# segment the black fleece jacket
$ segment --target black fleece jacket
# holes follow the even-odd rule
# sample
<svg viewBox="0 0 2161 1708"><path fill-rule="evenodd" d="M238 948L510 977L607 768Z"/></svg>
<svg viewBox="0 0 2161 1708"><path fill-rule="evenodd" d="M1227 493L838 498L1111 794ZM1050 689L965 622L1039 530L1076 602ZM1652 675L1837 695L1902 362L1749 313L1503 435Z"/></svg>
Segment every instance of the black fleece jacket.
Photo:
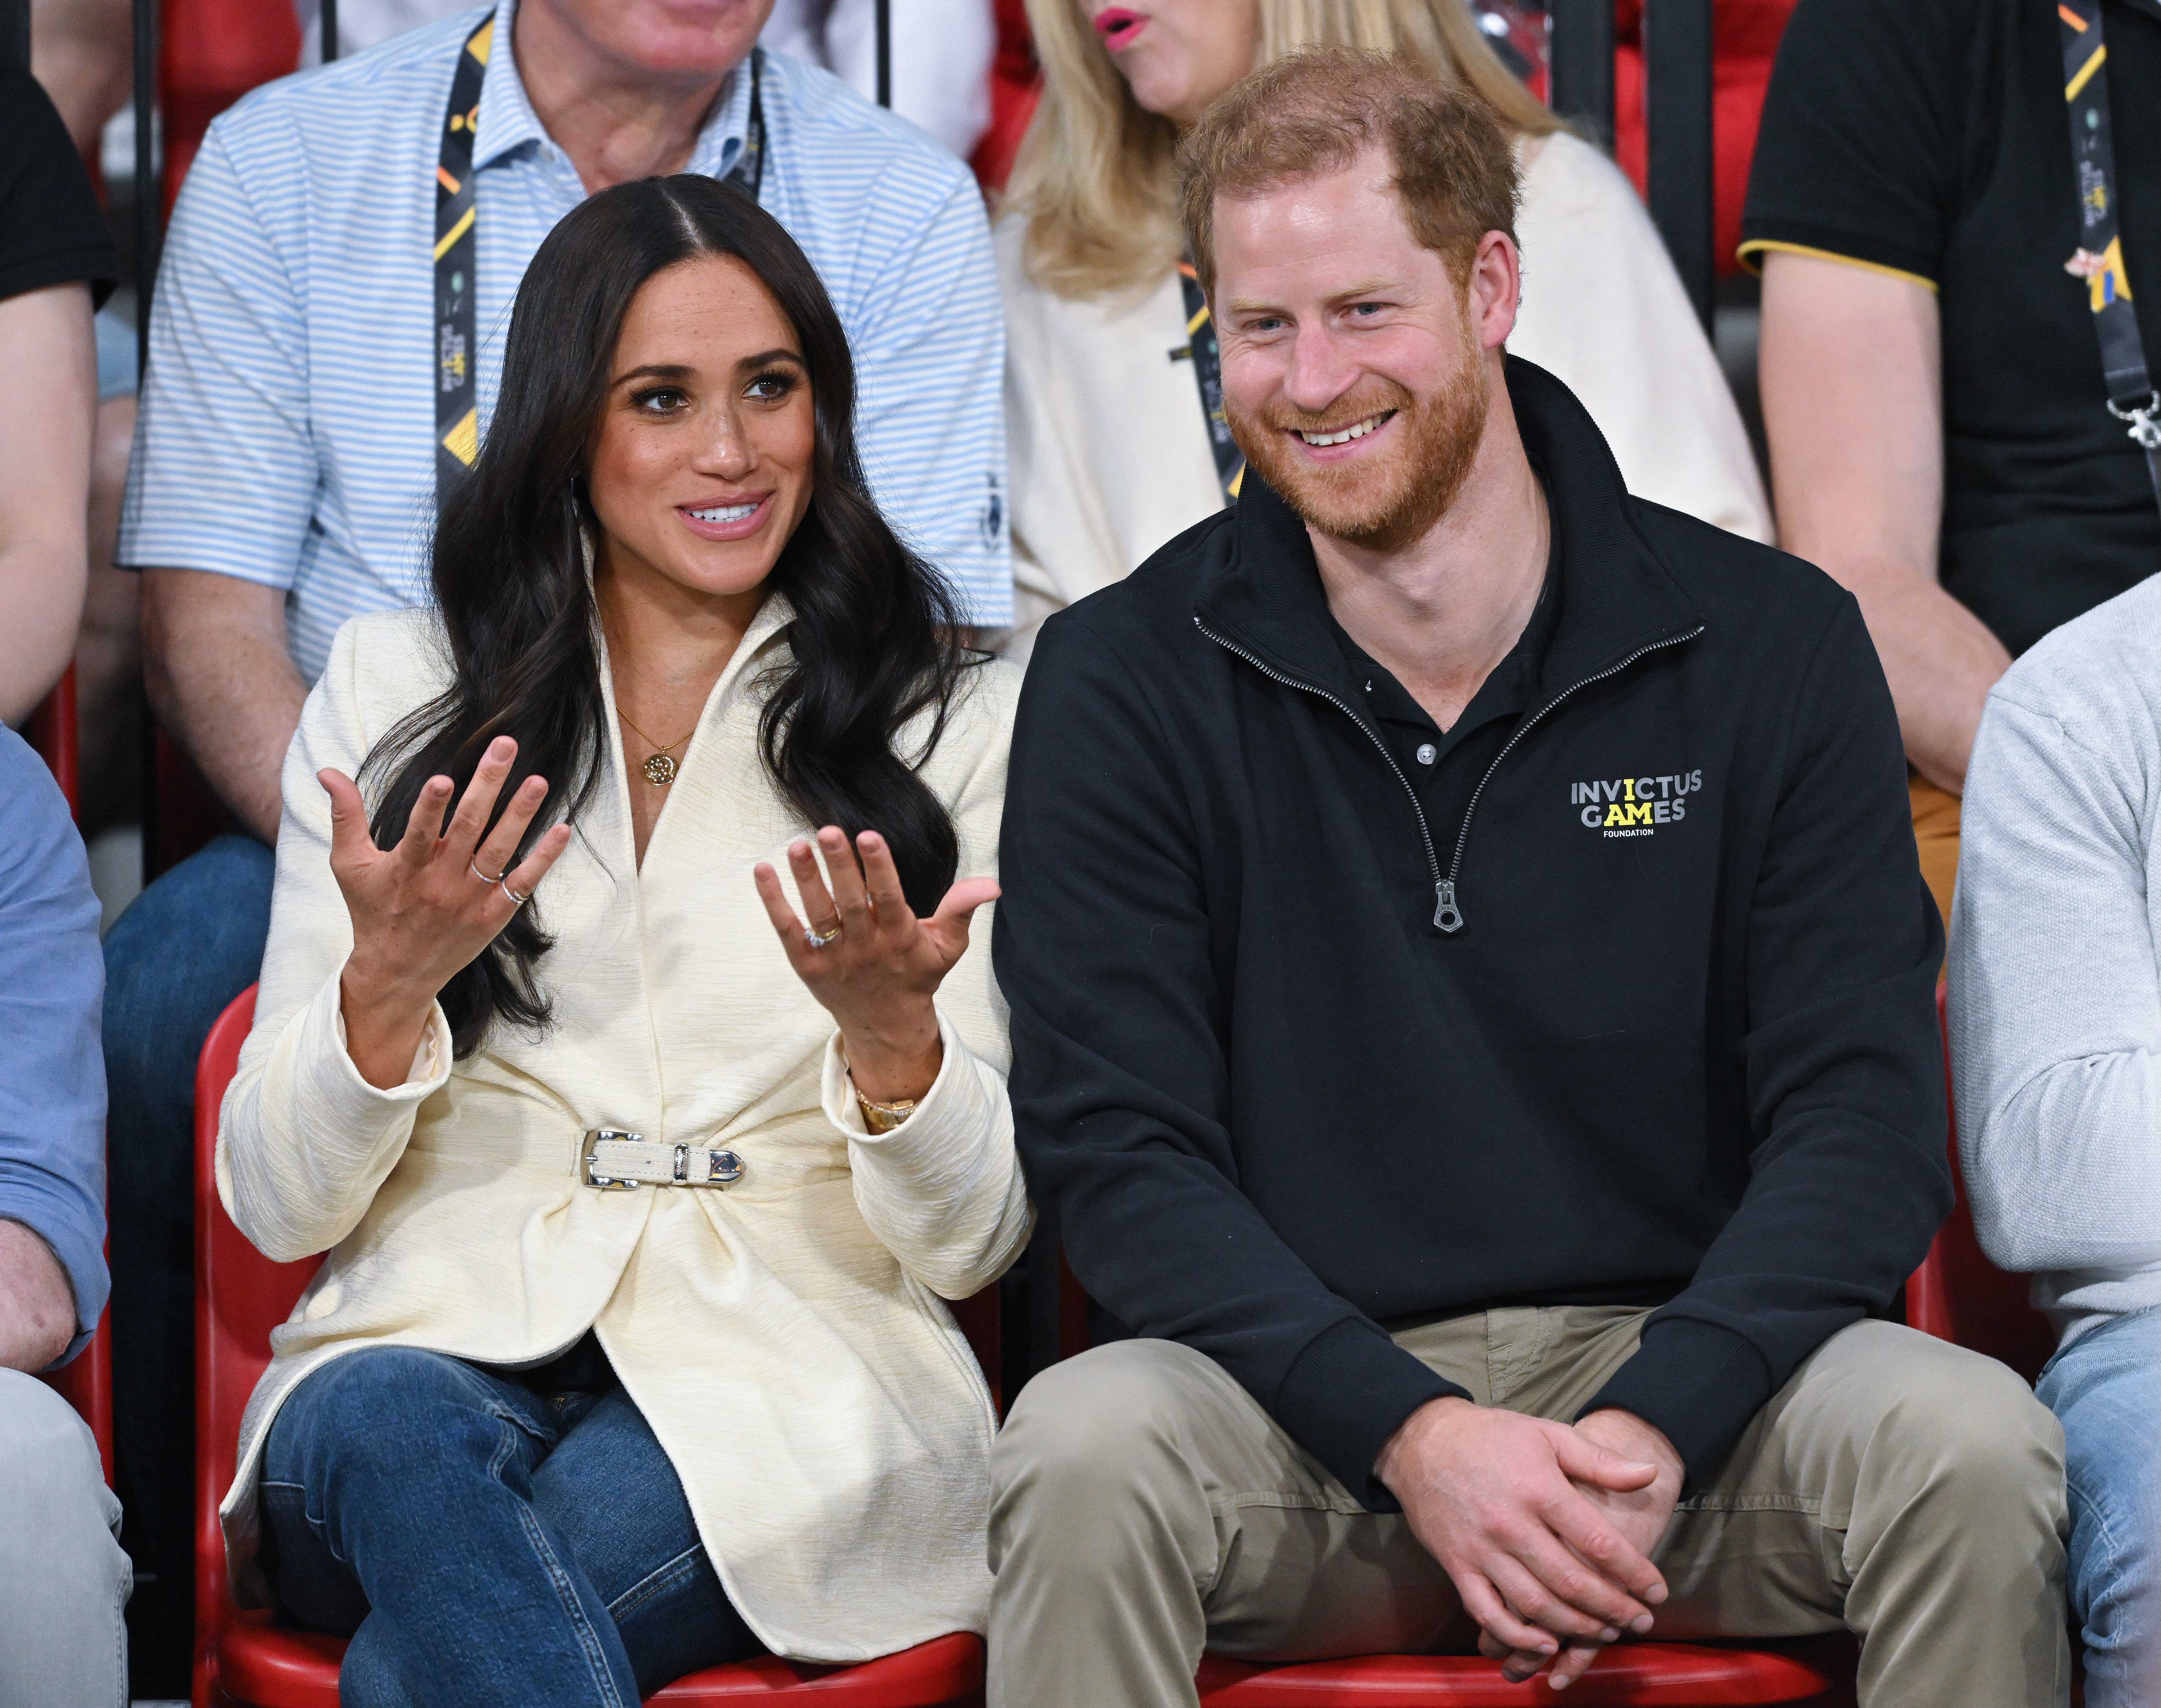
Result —
<svg viewBox="0 0 2161 1708"><path fill-rule="evenodd" d="M1700 1478L1809 1351L1893 1295L1950 1205L1944 1088L1932 1002L1942 931L1919 875L1894 708L1854 600L1811 566L1628 495L1595 424L1551 375L1512 358L1507 387L1554 523L1545 618L1444 739L1374 714L1408 698L1340 642L1301 523L1251 472L1240 504L1175 539L1132 577L1049 620L1036 648L1018 714L1004 822L995 965L1012 1013L1013 1108L1031 1188L1054 1212L1080 1282L1124 1325L1209 1354L1369 1507L1389 1508L1372 1462L1411 1409L1454 1388L1392 1342L1382 1323L1510 1303L1655 1303L1638 1351L1586 1408L1622 1406L1661 1428Z"/></svg>

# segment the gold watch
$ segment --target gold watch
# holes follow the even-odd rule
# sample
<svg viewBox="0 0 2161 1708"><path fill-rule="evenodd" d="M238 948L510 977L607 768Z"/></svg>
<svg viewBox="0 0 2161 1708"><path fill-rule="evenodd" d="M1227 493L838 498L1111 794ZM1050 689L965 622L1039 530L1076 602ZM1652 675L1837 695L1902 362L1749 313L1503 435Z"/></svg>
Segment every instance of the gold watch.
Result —
<svg viewBox="0 0 2161 1708"><path fill-rule="evenodd" d="M888 1103L873 1101L855 1088L854 1093L868 1131L874 1135L888 1133L903 1124L915 1111L915 1100L909 1099Z"/></svg>

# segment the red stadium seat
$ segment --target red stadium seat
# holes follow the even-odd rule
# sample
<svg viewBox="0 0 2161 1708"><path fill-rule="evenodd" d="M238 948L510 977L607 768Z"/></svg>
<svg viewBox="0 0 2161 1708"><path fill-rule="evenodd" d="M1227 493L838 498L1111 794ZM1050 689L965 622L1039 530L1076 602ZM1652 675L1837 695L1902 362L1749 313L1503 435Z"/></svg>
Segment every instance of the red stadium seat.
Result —
<svg viewBox="0 0 2161 1708"><path fill-rule="evenodd" d="M256 991L251 987L213 1024L200 1055L195 1088L198 1520L194 1708L336 1708L341 1640L277 1626L267 1613L239 1611L230 1596L216 1508L234 1475L240 1415L268 1361L269 1330L284 1321L320 1259L273 1264L255 1250L227 1216L216 1190L212 1166L220 1105L253 1019ZM649 1700L678 1708L787 1699L825 1708L958 1708L982 1701L982 1643L974 1636L959 1632L859 1666L828 1668L768 1658L700 1671L668 1686ZM981 1356L996 1357L996 1291L963 1315Z"/></svg>
<svg viewBox="0 0 2161 1708"><path fill-rule="evenodd" d="M29 744L40 754L60 789L72 814L79 815L79 727L77 713L76 669L70 662L58 684L33 712L28 732Z"/></svg>
<svg viewBox="0 0 2161 1708"><path fill-rule="evenodd" d="M1736 253L1747 184L1773 57L1795 0L1715 0L1712 108L1713 147L1714 257L1720 276L1742 272ZM1615 158L1642 193L1647 182L1648 159L1643 86L1643 0L1616 0Z"/></svg>
<svg viewBox="0 0 2161 1708"><path fill-rule="evenodd" d="M1853 1645L1842 1635L1772 1650L1679 1643L1625 1643L1606 1651L1562 1697L1539 1680L1514 1685L1502 1679L1497 1664L1477 1658L1380 1656L1260 1669L1210 1656L1199 1676L1202 1708L1353 1708L1356 1704L1391 1705L1391 1708L1521 1708L1521 1705L1562 1700L1593 1705L1636 1705L1636 1708L1742 1708L1742 1705L1783 1704L1850 1705L1852 1701Z"/></svg>
<svg viewBox="0 0 2161 1708"><path fill-rule="evenodd" d="M2049 1320L2029 1304L2029 1277L2008 1273L1996 1268L1980 1249L1961 1174L1954 1110L1947 1142L1956 1198L1953 1211L1936 1235L1926 1258L1907 1283L1905 1299L1908 1325L1933 1336L1997 1358L2032 1382L2055 1349L2056 1335ZM1937 998L1940 1025L1945 1021L1945 992L1940 987ZM1945 1044L1947 1083L1950 1066L1947 1027Z"/></svg>
<svg viewBox="0 0 2161 1708"><path fill-rule="evenodd" d="M69 1364L42 1378L66 1400L91 1428L97 1445L106 1482L111 1487L114 1481L110 1316L108 1307L81 1352Z"/></svg>

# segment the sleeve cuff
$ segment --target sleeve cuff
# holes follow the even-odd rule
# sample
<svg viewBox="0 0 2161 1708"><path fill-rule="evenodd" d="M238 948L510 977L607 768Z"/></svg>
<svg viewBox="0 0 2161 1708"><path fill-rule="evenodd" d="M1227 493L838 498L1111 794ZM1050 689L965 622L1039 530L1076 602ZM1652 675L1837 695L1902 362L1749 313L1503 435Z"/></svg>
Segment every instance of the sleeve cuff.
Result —
<svg viewBox="0 0 2161 1708"><path fill-rule="evenodd" d="M1401 1508L1374 1471L1374 1461L1409 1413L1435 1398L1471 1396L1396 1345L1378 1325L1362 1317L1341 1320L1309 1343L1287 1370L1269 1411L1277 1423L1326 1468L1371 1512L1393 1513Z"/></svg>
<svg viewBox="0 0 2161 1708"><path fill-rule="evenodd" d="M909 1133L918 1142L928 1133L942 1133L957 1122L971 1133L982 1124L982 1087L972 1055L941 1011L936 1013L941 1044L941 1065L930 1088L919 1100L906 1122L886 1133L872 1134L869 1130L850 1078L845 1052L837 1027L828 1041L821 1077L821 1104L827 1117L852 1143L881 1147L890 1146Z"/></svg>
<svg viewBox="0 0 2161 1708"><path fill-rule="evenodd" d="M1735 256L1747 271L1760 274L1765 253L1787 253L1831 261L1899 279L1934 293L1940 289L1925 258L1879 242L1812 227L1747 228Z"/></svg>
<svg viewBox="0 0 2161 1708"><path fill-rule="evenodd" d="M362 1075L350 1056L346 1025L342 1017L339 975L333 975L315 1000L328 1009L327 1017L336 1045L327 1072L335 1085L320 1087L341 1100L356 1097L379 1107L419 1102L447 1082L454 1059L454 1045L446 1018L439 1002L431 1002L428 1020L404 1082L388 1089L374 1086Z"/></svg>
<svg viewBox="0 0 2161 1708"><path fill-rule="evenodd" d="M1686 1472L1685 1493L1716 1468L1773 1392L1768 1367L1755 1346L1737 1333L1708 1322L1685 1317L1652 1321L1638 1351L1577 1414L1577 1419L1607 1407L1629 1411L1664 1432L1681 1458Z"/></svg>

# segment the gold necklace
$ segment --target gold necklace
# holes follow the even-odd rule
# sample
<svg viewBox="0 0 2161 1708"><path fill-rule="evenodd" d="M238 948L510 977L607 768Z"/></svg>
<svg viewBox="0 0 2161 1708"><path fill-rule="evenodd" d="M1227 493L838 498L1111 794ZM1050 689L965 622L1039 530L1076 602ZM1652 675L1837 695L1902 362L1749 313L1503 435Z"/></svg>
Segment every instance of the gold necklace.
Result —
<svg viewBox="0 0 2161 1708"><path fill-rule="evenodd" d="M679 768L676 761L669 756L669 750L688 740L695 730L664 745L659 744L633 724L618 706L617 713L622 723L641 739L656 749L643 761L641 770L648 782L655 787L665 788L675 779Z"/></svg>

